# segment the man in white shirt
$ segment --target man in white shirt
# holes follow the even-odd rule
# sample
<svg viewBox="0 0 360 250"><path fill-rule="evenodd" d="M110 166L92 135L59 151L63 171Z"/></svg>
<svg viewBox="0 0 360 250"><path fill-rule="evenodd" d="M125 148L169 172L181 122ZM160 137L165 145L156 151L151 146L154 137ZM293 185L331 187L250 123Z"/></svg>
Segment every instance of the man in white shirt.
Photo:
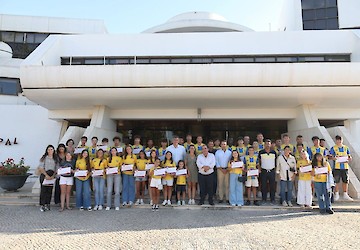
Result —
<svg viewBox="0 0 360 250"><path fill-rule="evenodd" d="M214 169L216 162L214 154L208 152L208 148L205 144L202 148L202 154L198 155L197 160L197 166L199 171L198 182L199 180L200 192L200 200L199 205L203 205L206 195L208 195L209 204L214 205L213 199L214 173Z"/></svg>
<svg viewBox="0 0 360 250"><path fill-rule="evenodd" d="M172 157L174 161L176 164L177 165L180 160L184 160L186 155L186 151L184 147L185 146L179 145L179 137L175 135L174 137L173 135L173 144L167 147L166 152L169 151L172 153Z"/></svg>
<svg viewBox="0 0 360 250"><path fill-rule="evenodd" d="M221 149L217 150L215 154L216 161L217 177L217 187L219 198L219 203L223 203L224 195L228 203L229 199L229 179L228 164L230 160L232 155L232 151L228 150L227 147L227 143L224 139L221 143Z"/></svg>

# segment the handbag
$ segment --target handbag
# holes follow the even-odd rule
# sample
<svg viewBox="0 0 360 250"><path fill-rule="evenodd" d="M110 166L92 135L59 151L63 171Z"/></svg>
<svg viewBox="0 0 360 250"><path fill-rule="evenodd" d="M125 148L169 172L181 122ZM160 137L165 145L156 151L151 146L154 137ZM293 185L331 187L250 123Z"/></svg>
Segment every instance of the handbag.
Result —
<svg viewBox="0 0 360 250"><path fill-rule="evenodd" d="M244 175L239 175L238 177L238 181L244 183L246 182L247 178L247 174L246 171Z"/></svg>

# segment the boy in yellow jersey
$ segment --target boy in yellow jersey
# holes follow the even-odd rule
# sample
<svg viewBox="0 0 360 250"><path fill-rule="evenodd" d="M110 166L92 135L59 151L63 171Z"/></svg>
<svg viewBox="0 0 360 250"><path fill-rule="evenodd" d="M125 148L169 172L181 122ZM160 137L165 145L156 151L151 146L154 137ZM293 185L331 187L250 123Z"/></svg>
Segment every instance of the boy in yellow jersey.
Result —
<svg viewBox="0 0 360 250"><path fill-rule="evenodd" d="M95 191L95 203L94 210L101 210L103 209L104 201L104 197L105 177L105 168L107 168L107 161L104 157L104 151L101 149L99 149L96 154L96 158L94 158L91 162L91 166L93 170L102 170L103 172L102 176L93 176L93 180Z"/></svg>
<svg viewBox="0 0 360 250"><path fill-rule="evenodd" d="M110 147L109 144L109 139L107 138L103 138L102 141L101 145L102 147L106 146L106 149L102 149L104 150L104 157L107 159L109 156Z"/></svg>
<svg viewBox="0 0 360 250"><path fill-rule="evenodd" d="M251 205L250 201L251 193L253 194L253 204L257 206L259 206L260 205L256 197L257 193L257 189L259 186L258 176L248 176L245 185L247 189L247 200L245 204L246 205ZM254 148L250 146L248 149L248 154L244 158L245 167L246 171L249 171L258 169L258 157L259 156L255 155Z"/></svg>
<svg viewBox="0 0 360 250"><path fill-rule="evenodd" d="M160 161L164 161L165 160L165 156L166 150L168 146L167 141L167 139L162 139L161 142L161 146L157 151L157 156L159 157Z"/></svg>
<svg viewBox="0 0 360 250"><path fill-rule="evenodd" d="M137 200L135 203L135 205L143 205L144 203L143 198L144 200L145 185L147 178L146 174L145 176L141 177L137 177L135 178L136 188L136 196ZM146 165L148 162L144 151L140 151L139 156L136 161L136 170L141 171L145 171L146 169Z"/></svg>
<svg viewBox="0 0 360 250"><path fill-rule="evenodd" d="M156 150L156 147L155 147L152 139L149 139L147 142L147 146L144 151L147 158L151 157L150 156L150 154L152 150Z"/></svg>
<svg viewBox="0 0 360 250"><path fill-rule="evenodd" d="M95 135L93 138L92 136L91 143L92 145L88 148L89 152L89 156L91 160L95 158L96 157L97 147L98 139Z"/></svg>
<svg viewBox="0 0 360 250"><path fill-rule="evenodd" d="M273 149L276 153L278 155L282 154L283 151L281 147L282 143L282 140L280 139L276 139L275 142L275 147L274 145Z"/></svg>
<svg viewBox="0 0 360 250"><path fill-rule="evenodd" d="M335 160L334 176L335 184L335 192L334 199L335 201L339 200L339 186L340 180L342 181L343 197L344 199L349 201L353 201L353 199L349 196L347 190L348 192L349 174L348 176L349 163L352 159L349 147L343 144L343 138L338 135L334 138L336 139L336 144L332 147L330 151L331 159ZM340 159L344 159L345 160L340 160Z"/></svg>
<svg viewBox="0 0 360 250"><path fill-rule="evenodd" d="M139 153L139 152L145 148L140 144L141 140L141 137L139 135L135 135L134 138L134 144L132 146L133 152L137 157Z"/></svg>
<svg viewBox="0 0 360 250"><path fill-rule="evenodd" d="M259 150L265 149L264 148L264 137L262 133L258 133L256 136L257 141L259 146Z"/></svg>
<svg viewBox="0 0 360 250"><path fill-rule="evenodd" d="M88 211L92 211L91 204L91 199L90 178L89 180L91 170L91 166L89 156L87 149L84 149L81 154L80 154L75 166L76 171L82 170L86 170L88 172L87 173L86 177L75 177L76 187L76 206L80 211L84 211L84 207L88 209Z"/></svg>
<svg viewBox="0 0 360 250"><path fill-rule="evenodd" d="M308 147L306 143L303 142L303 137L302 135L298 135L296 138L296 145L302 144L303 145L303 149L308 153L309 157L310 160L311 158L310 159L311 154L311 150L310 147ZM297 148L295 154L299 156L301 151L302 150L298 151Z"/></svg>
<svg viewBox="0 0 360 250"><path fill-rule="evenodd" d="M314 159L313 158L316 153L319 153L324 156L325 150L325 148L321 147L320 144L320 140L318 136L313 136L312 139L314 146L313 146L310 148L311 152L310 159Z"/></svg>
<svg viewBox="0 0 360 250"><path fill-rule="evenodd" d="M166 173L165 177L162 179L162 183L164 187L164 200L162 204L163 206L170 205L171 205L172 190L174 179L175 174L173 173ZM176 167L176 163L173 161L172 154L170 151L167 151L165 155L165 159L162 163L162 167L165 168L174 168Z"/></svg>
<svg viewBox="0 0 360 250"><path fill-rule="evenodd" d="M151 178L150 186L152 194L152 198L153 202L152 209L154 211L159 209L159 206L160 192L163 188L162 181L162 179L164 176L155 175L154 172L157 169L161 169L162 167L160 166L161 162L160 159L157 158L154 162L154 167L151 168L149 172L149 175Z"/></svg>
<svg viewBox="0 0 360 250"><path fill-rule="evenodd" d="M107 211L111 209L111 201L113 190L115 193L114 202L115 210L119 211L120 205L120 201L121 179L120 170L122 163L122 159L121 157L117 155L117 147L112 147L110 150L110 155L108 159L108 164L107 168L114 168L118 169L116 174L110 174L106 175L107 181L107 205L106 209Z"/></svg>
<svg viewBox="0 0 360 250"><path fill-rule="evenodd" d="M244 144L247 148L251 146L250 140L250 136L246 135L244 137Z"/></svg>
<svg viewBox="0 0 360 250"><path fill-rule="evenodd" d="M197 136L197 140L196 138L197 143L195 145L196 155L198 155L202 153L202 148L205 144L204 145L202 136Z"/></svg>
<svg viewBox="0 0 360 250"><path fill-rule="evenodd" d="M297 203L303 208L307 208L311 209L312 199L312 178L313 172L312 167L312 163L309 158L308 153L303 149L300 150L300 147L298 147L299 154L299 158L297 160L297 167L299 175L298 179L297 199ZM305 171L306 168L310 168L307 166L311 166L311 169L307 169L310 171Z"/></svg>
<svg viewBox="0 0 360 250"><path fill-rule="evenodd" d="M330 165L324 158L324 156L320 153L316 153L313 158L312 163L315 173L314 181L316 193L318 200L321 215L322 214L326 213L333 214L334 212L331 207L331 203L327 186L328 177L329 177L331 173L331 169ZM323 168L327 169L326 170L323 174L323 172L317 173L317 169L319 170Z"/></svg>
<svg viewBox="0 0 360 250"><path fill-rule="evenodd" d="M293 156L294 155L296 150L295 146L290 143L290 136L286 134L284 135L283 136L282 140L283 144L281 146L281 151L283 152L285 147L288 146L290 147L290 152Z"/></svg>
<svg viewBox="0 0 360 250"><path fill-rule="evenodd" d="M192 142L192 136L191 134L187 134L186 137L186 141L183 146L185 147L186 152L189 152L189 149L190 145L194 145Z"/></svg>
<svg viewBox="0 0 360 250"><path fill-rule="evenodd" d="M176 181L176 186L177 198L178 200L177 205L185 205L186 186L186 178L190 175L186 174L188 175L181 175L177 176ZM185 169L185 162L182 160L181 159L178 163L178 168L176 169L180 170ZM181 195L182 193L182 197Z"/></svg>
<svg viewBox="0 0 360 250"><path fill-rule="evenodd" d="M214 142L214 148L215 150L219 150L221 147L220 146L221 142L220 139L215 139Z"/></svg>
<svg viewBox="0 0 360 250"><path fill-rule="evenodd" d="M254 150L254 154L257 155L258 155L260 150L259 145L257 141L254 141L252 146Z"/></svg>
<svg viewBox="0 0 360 250"><path fill-rule="evenodd" d="M244 140L241 136L239 139L238 137L237 143L237 147L236 147L238 152L239 152L240 157L242 157L242 160L247 153L248 148L244 145Z"/></svg>

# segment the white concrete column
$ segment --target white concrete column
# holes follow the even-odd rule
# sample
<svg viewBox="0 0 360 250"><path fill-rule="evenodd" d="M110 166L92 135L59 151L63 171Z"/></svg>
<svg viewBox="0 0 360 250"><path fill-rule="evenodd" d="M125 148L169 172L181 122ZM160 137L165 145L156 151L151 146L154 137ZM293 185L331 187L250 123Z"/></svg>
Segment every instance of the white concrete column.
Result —
<svg viewBox="0 0 360 250"><path fill-rule="evenodd" d="M106 106L96 106L93 112L92 118L91 119L90 126L110 130L116 131L116 123L114 120L110 119L110 109Z"/></svg>
<svg viewBox="0 0 360 250"><path fill-rule="evenodd" d="M344 121L344 125L347 130L350 134L355 140L356 142L360 143L360 120L354 119L349 119Z"/></svg>
<svg viewBox="0 0 360 250"><path fill-rule="evenodd" d="M315 111L311 105L302 105L298 107L297 106L296 111L297 117L294 119L288 121L288 131L295 131L316 127L320 127L320 125L316 114Z"/></svg>

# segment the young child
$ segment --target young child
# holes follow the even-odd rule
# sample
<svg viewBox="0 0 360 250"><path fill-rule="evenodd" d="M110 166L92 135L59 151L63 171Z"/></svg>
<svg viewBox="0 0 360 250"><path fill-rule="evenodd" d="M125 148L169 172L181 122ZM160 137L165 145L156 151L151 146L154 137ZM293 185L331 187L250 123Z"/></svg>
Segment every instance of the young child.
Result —
<svg viewBox="0 0 360 250"><path fill-rule="evenodd" d="M156 150L151 150L150 155L148 162L148 164L154 164L156 160L157 159L158 159ZM148 181L147 179L149 193L150 199L150 204L152 207L153 203L152 194L150 185L151 181L150 170L148 170Z"/></svg>
<svg viewBox="0 0 360 250"><path fill-rule="evenodd" d="M176 183L177 201L178 199L177 205L185 205L186 186L186 178L189 177L189 174L185 174L187 175L183 175L177 176ZM185 164L186 163L182 160L181 159L178 163L178 166L177 170L179 170L186 169Z"/></svg>
<svg viewBox="0 0 360 250"><path fill-rule="evenodd" d="M170 205L171 205L172 189L173 185L174 177L175 174L170 174L168 172L162 180L162 183L164 187L164 200L162 204L163 206ZM165 159L162 163L162 167L165 168L171 168L176 167L176 165L172 158L172 154L169 150L165 155Z"/></svg>
<svg viewBox="0 0 360 250"><path fill-rule="evenodd" d="M152 211L158 210L159 208L160 191L163 189L162 181L160 180L166 175L160 176L154 175L154 170L157 169L161 169L160 163L161 163L160 159L156 158L156 159L154 162L154 167L151 168L149 174L150 177L151 175L151 181L150 185L151 189L153 203L152 207Z"/></svg>
<svg viewBox="0 0 360 250"><path fill-rule="evenodd" d="M253 195L253 204L257 206L259 206L259 204L256 197L257 191L257 189L259 186L258 176L248 176L245 185L247 189L247 200L245 204L246 205L250 205L251 203L250 204L251 192ZM244 159L246 171L259 169L258 168L258 157L255 153L254 149L251 145L248 149L248 154L249 155L245 156L245 161Z"/></svg>
<svg viewBox="0 0 360 250"><path fill-rule="evenodd" d="M168 146L167 141L166 139L162 139L161 142L161 146L157 151L157 155L160 160L160 161L164 161L165 159L165 155L167 147Z"/></svg>
<svg viewBox="0 0 360 250"><path fill-rule="evenodd" d="M331 214L335 213L334 212L331 207L331 204L329 194L327 187L328 175L332 174L330 165L325 159L321 153L316 153L313 158L312 165L315 171L315 175L314 179L315 189L318 200L321 215L326 213ZM327 168L327 173L316 174L316 170L317 168L321 168L323 167Z"/></svg>
<svg viewBox="0 0 360 250"><path fill-rule="evenodd" d="M107 161L104 157L104 151L101 149L99 149L96 154L96 158L92 160L91 164L92 170L103 170L103 175L101 176L93 176L93 179L95 191L95 203L94 210L101 210L103 209L104 201L104 197L105 177L105 173L104 171L107 166Z"/></svg>
<svg viewBox="0 0 360 250"><path fill-rule="evenodd" d="M144 177L137 177L135 178L136 188L136 195L137 201L136 199L135 205L143 205L144 203L143 199L144 199L145 186L147 178L146 174ZM146 158L145 152L140 150L139 157L136 161L136 170L141 171L145 171L146 165L148 161Z"/></svg>
<svg viewBox="0 0 360 250"><path fill-rule="evenodd" d="M233 206L242 206L244 205L243 198L243 182L240 182L238 179L239 176L242 176L243 172L243 167L237 168L233 168L233 163L240 162L241 162L241 159L238 151L236 149L232 151L232 156L228 164L228 168L230 173L229 194L229 201L232 207Z"/></svg>
<svg viewBox="0 0 360 250"><path fill-rule="evenodd" d="M309 156L307 152L303 149L299 152L299 158L297 161L297 165L299 176L298 187L297 198L297 202L302 208L306 208L311 209L312 199L312 189L311 185L312 181L312 170L308 172L304 172L300 169L306 166L312 165L311 161L309 160Z"/></svg>

